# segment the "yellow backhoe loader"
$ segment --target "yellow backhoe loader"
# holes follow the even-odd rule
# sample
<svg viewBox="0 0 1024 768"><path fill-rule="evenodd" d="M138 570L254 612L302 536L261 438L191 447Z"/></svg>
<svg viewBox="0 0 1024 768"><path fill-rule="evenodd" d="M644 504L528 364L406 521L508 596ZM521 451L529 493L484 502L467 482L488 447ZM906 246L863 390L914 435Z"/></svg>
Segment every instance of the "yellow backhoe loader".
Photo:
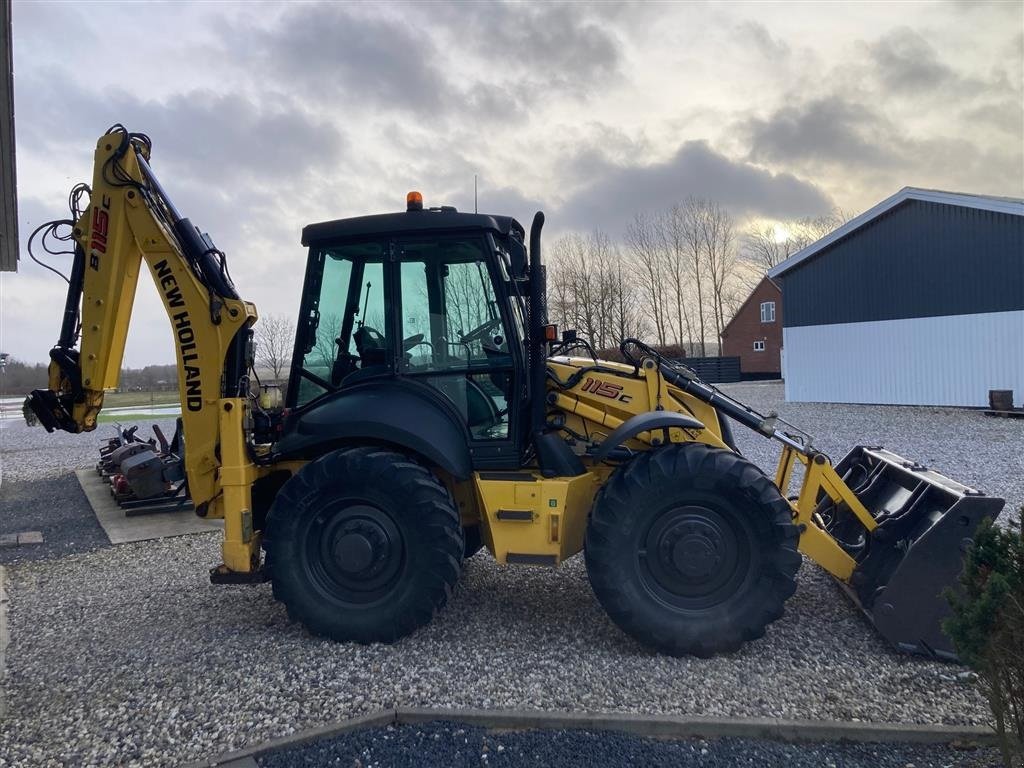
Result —
<svg viewBox="0 0 1024 768"><path fill-rule="evenodd" d="M529 233L513 218L424 207L419 193L409 193L407 211L311 224L301 234L309 251L286 401L278 403L253 382L255 306L239 298L221 250L177 211L150 168L151 141L117 125L98 140L92 185L75 187L67 224L75 256L59 341L51 352L48 389L32 391L27 405L49 431L87 432L95 428L106 390L116 387L140 266L144 261L161 295L176 342L187 482L198 515L224 519L223 562L210 571L214 583L272 582L274 595L311 631L340 641L395 641L430 621L455 588L464 559L484 545L500 564L553 567L582 550L595 596L623 631L663 653L708 656L762 636L794 591L802 552L838 579L882 634L900 649L950 658L956 654L939 626L946 607L940 592L956 581L963 547L983 517L998 515L1002 503L879 448L856 447L835 466L804 432L774 416L759 414L634 338L622 340L623 364L598 359L585 340L547 324L540 242L543 214L536 214ZM737 451L730 425L750 428L780 445L779 468L771 478Z"/></svg>

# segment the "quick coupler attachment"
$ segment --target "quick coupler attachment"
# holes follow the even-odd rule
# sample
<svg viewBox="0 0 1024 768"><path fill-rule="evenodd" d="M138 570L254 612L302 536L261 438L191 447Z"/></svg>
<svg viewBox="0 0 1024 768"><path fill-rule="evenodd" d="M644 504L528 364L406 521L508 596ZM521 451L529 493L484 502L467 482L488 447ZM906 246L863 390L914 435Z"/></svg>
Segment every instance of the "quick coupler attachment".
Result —
<svg viewBox="0 0 1024 768"><path fill-rule="evenodd" d="M955 649L941 628L950 611L944 593L947 588L957 589L964 555L980 522L987 517L996 518L1004 504L1004 500L987 496L884 449L856 447L834 468L877 522L878 526L869 533L844 504L836 505L825 495L816 509L820 522L857 563L847 590L882 635L900 650L950 660L957 660Z"/></svg>
<svg viewBox="0 0 1024 768"><path fill-rule="evenodd" d="M50 390L37 389L32 391L26 399L23 408L32 413L48 433L58 429L74 433L79 431L77 425L71 416L69 410L70 405L66 396L61 396Z"/></svg>

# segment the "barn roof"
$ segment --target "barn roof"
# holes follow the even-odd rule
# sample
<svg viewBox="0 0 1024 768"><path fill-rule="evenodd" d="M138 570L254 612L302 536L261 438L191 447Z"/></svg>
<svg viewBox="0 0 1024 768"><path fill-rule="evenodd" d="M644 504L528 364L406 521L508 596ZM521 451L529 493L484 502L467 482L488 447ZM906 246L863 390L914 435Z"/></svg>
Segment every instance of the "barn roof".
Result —
<svg viewBox="0 0 1024 768"><path fill-rule="evenodd" d="M1007 197L968 194L912 187L905 187L898 192L846 223L829 234L797 252L767 272L770 277L779 277L832 244L844 238L898 205L910 200L914 200L987 210L1002 213L1024 216L1024 199Z"/></svg>

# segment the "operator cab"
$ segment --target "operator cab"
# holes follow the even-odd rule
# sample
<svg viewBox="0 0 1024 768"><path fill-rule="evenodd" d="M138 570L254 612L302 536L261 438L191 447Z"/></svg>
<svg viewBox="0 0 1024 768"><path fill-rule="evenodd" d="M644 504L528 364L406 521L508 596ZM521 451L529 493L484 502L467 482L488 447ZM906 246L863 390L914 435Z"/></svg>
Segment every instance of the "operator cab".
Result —
<svg viewBox="0 0 1024 768"><path fill-rule="evenodd" d="M525 412L525 300L515 273L525 274L524 229L510 217L460 213L449 207L423 210L418 193L410 193L407 212L352 218L306 226L302 241L310 247L287 401L288 406L301 414L352 392L389 386L400 380L451 414L466 429L470 443L481 442L485 457L489 445L505 455L515 454L516 434Z"/></svg>

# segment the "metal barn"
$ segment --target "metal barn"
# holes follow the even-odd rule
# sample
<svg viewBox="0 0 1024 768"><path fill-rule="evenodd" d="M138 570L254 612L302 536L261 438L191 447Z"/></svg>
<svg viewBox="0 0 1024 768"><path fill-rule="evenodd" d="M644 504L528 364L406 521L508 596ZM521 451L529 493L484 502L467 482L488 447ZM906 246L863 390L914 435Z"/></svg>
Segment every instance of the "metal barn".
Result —
<svg viewBox="0 0 1024 768"><path fill-rule="evenodd" d="M1024 200L937 191L907 187L785 261L767 273L782 282L786 306L783 331L783 373L787 400L886 404L986 406L989 390L1012 388L1017 405L1024 397Z"/></svg>

